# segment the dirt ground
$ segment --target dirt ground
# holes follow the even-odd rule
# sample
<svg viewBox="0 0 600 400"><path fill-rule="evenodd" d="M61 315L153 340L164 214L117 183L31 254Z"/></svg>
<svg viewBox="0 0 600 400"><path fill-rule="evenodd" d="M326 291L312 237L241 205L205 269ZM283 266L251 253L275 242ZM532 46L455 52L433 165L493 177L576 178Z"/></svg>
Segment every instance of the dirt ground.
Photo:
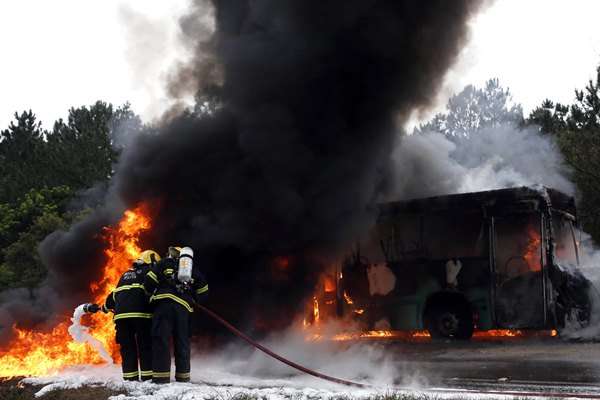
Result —
<svg viewBox="0 0 600 400"><path fill-rule="evenodd" d="M103 387L84 387L77 389L59 390L53 391L40 398L44 400L105 400L112 396L120 394L120 392L113 391ZM5 400L29 400L38 399L33 395L41 388L36 386L24 384L20 382L22 377L17 378L7 379L0 380L0 399Z"/></svg>

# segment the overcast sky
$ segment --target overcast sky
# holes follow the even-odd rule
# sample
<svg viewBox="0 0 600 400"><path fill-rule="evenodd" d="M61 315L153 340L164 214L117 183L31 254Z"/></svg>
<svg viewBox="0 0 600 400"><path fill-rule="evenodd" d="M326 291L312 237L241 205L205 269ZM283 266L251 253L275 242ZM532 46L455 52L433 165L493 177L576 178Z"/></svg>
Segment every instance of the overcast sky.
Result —
<svg viewBox="0 0 600 400"><path fill-rule="evenodd" d="M0 129L6 128L14 112L32 108L48 129L56 118L65 117L70 107L91 104L98 98L118 105L129 100L146 121L158 116L168 103L162 84L171 64L186 57L186 51L178 40L177 21L189 0L109 0L99 1L63 0L5 0L0 2ZM593 75L600 60L600 30L598 24L600 0L499 0L473 21L471 41L462 53L459 62L448 75L445 87L437 101L442 105L450 94L470 83L481 85L490 77L498 77L503 85L510 88L516 101L523 103L526 113L547 97L564 102L572 101L574 88L582 88Z"/></svg>

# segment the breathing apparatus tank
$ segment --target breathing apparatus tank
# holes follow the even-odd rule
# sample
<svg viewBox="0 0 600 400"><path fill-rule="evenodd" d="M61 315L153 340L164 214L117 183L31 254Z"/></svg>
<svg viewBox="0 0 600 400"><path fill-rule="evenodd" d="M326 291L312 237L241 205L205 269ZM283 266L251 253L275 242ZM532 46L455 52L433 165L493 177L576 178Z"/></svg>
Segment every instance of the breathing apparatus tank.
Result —
<svg viewBox="0 0 600 400"><path fill-rule="evenodd" d="M178 281L185 284L192 282L193 258L193 250L189 247L182 247L179 256L179 261L177 277Z"/></svg>

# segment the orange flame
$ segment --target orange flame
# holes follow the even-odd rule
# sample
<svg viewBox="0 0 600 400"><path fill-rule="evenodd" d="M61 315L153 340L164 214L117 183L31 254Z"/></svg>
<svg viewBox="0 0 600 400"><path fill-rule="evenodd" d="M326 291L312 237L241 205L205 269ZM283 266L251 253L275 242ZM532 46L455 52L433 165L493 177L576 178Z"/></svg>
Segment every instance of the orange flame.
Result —
<svg viewBox="0 0 600 400"><path fill-rule="evenodd" d="M401 331L379 330L369 330L371 331L357 332L351 332L339 333L330 338L330 340L337 341L369 340L378 339L387 339L411 341L429 340L430 336L427 331Z"/></svg>
<svg viewBox="0 0 600 400"><path fill-rule="evenodd" d="M71 321L65 320L48 332L40 332L13 327L15 337L5 350L0 350L0 377L52 375L69 366L80 364L100 364L104 362L98 353L88 345L74 342L67 331ZM139 235L150 228L151 224L148 208L143 204L132 210L127 210L116 228L104 228L103 236L109 244L105 252L107 259L101 279L91 284L90 289L95 303L103 304L107 296L115 287L122 273L128 269L141 250L138 244ZM91 316L90 334L100 341L116 361L118 358L118 348L114 340L114 325L110 314L98 313Z"/></svg>
<svg viewBox="0 0 600 400"><path fill-rule="evenodd" d="M345 292L347 291L344 291L343 294L343 296L345 300L348 305L353 305L353 301L350 296Z"/></svg>
<svg viewBox="0 0 600 400"><path fill-rule="evenodd" d="M328 275L323 277L324 291L327 292L335 292L336 290L336 284L333 277Z"/></svg>
<svg viewBox="0 0 600 400"><path fill-rule="evenodd" d="M528 243L525 252L524 258L527 264L530 271L536 272L541 270L541 252L540 248L541 244L541 238L539 232L532 226L527 227L528 239Z"/></svg>
<svg viewBox="0 0 600 400"><path fill-rule="evenodd" d="M526 336L526 333L520 330L498 329L493 329L491 330L474 332L473 336L480 338L503 337L521 337Z"/></svg>
<svg viewBox="0 0 600 400"><path fill-rule="evenodd" d="M353 332L343 332L334 334L331 336L327 336L317 333L308 336L307 340L311 341L330 340L338 342L362 340L372 340L381 339L407 341L411 342L418 341L418 342L432 340L429 332L425 330L410 330L404 331L382 330L369 330L371 331ZM491 340L503 340L512 338L535 337L553 337L557 336L557 330L545 331L527 331L503 329L480 331L475 331L473 335L473 339L482 341Z"/></svg>

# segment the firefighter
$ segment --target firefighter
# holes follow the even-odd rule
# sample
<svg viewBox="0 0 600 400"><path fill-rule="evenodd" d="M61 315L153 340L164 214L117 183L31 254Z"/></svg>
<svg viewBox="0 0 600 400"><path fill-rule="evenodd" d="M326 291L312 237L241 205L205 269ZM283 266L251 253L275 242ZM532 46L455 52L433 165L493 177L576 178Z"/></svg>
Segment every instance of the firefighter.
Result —
<svg viewBox="0 0 600 400"><path fill-rule="evenodd" d="M190 382L190 330L191 314L194 310L193 304L202 300L208 293L208 284L197 266L193 266L193 250L188 247L169 247L168 255L152 267L145 279L144 284L147 290L152 294L150 301L153 308L152 327L153 363L153 372L152 381L158 383L168 383L170 379L170 371L171 359L169 344L171 337L173 342L175 361L175 379L179 382Z"/></svg>
<svg viewBox="0 0 600 400"><path fill-rule="evenodd" d="M113 312L116 331L116 341L120 346L120 352L122 360L123 379L132 381L143 380L150 380L152 376L152 349L151 330L152 316L149 303L149 297L143 285L145 277L153 265L160 261L160 257L154 250L147 250L142 252L134 262L131 268L122 275L116 287L108 296L105 303L102 307L92 304L87 307L87 312L96 312L100 310L106 313Z"/></svg>

